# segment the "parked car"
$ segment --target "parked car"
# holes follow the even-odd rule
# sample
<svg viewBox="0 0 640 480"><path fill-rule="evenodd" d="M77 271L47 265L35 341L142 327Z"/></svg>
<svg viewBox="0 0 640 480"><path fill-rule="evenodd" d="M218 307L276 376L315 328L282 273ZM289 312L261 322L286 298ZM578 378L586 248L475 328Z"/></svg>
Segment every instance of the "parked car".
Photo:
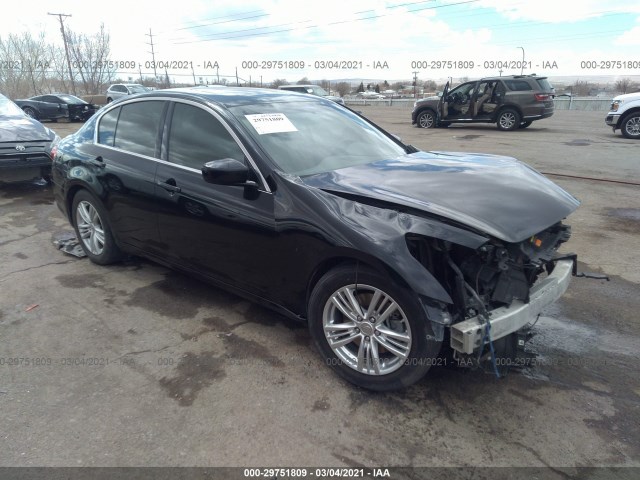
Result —
<svg viewBox="0 0 640 480"><path fill-rule="evenodd" d="M36 120L50 120L55 122L59 119L68 117L68 109L67 105L53 102L44 101L33 97L29 99L21 99L15 100L15 104L19 106L24 112L28 116Z"/></svg>
<svg viewBox="0 0 640 480"><path fill-rule="evenodd" d="M106 106L76 132L55 146L53 177L55 201L73 227L89 259L100 265L119 261L124 253L136 254L198 276L295 319L305 321L324 360L344 378L370 390L388 390L406 387L423 377L447 340L458 357L474 362L490 350L506 356L520 330L566 291L576 256L558 254L558 247L570 237L570 228L561 221L580 205L574 197L528 166L510 158L490 155L418 151L349 109L322 98L278 90L243 88L187 88L152 92Z"/></svg>
<svg viewBox="0 0 640 480"><path fill-rule="evenodd" d="M416 101L412 113L412 123L422 128L446 127L453 123L496 123L499 130L515 130L519 128L527 128L534 121L550 117L554 112L554 90L546 78L533 75L515 75L500 77L489 77L464 83L450 90L450 84L447 83L441 96L435 96Z"/></svg>
<svg viewBox="0 0 640 480"><path fill-rule="evenodd" d="M374 91L367 91L363 92L359 92L356 96L357 98L372 99L382 99L386 98L385 95L378 93Z"/></svg>
<svg viewBox="0 0 640 480"><path fill-rule="evenodd" d="M145 93L149 91L146 87L140 84L113 84L106 90L107 103L109 103L120 98L130 95Z"/></svg>
<svg viewBox="0 0 640 480"><path fill-rule="evenodd" d="M307 94L315 95L326 98L335 102L339 104L344 105L344 101L341 97L337 96L332 96L327 93L323 88L317 85L299 85L282 85L277 88L284 90Z"/></svg>
<svg viewBox="0 0 640 480"><path fill-rule="evenodd" d="M51 158L48 153L51 144L58 139L57 135L38 121L28 116L13 102L4 96L0 94L0 182L27 180L38 177L48 178L51 172Z"/></svg>
<svg viewBox="0 0 640 480"><path fill-rule="evenodd" d="M62 110L66 110L68 119L71 121L85 121L94 114L98 107L76 96L62 93L54 93L32 97L28 100L35 101L44 102L61 106Z"/></svg>
<svg viewBox="0 0 640 480"><path fill-rule="evenodd" d="M617 96L612 101L610 110L605 119L606 124L612 127L615 134L616 129L620 129L622 134L627 138L634 139L640 139L640 92L636 92Z"/></svg>

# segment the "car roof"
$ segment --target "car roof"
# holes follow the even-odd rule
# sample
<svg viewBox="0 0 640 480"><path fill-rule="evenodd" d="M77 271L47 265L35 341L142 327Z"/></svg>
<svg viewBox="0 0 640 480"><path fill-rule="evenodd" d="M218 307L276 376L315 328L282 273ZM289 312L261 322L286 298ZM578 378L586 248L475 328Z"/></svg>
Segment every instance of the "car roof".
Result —
<svg viewBox="0 0 640 480"><path fill-rule="evenodd" d="M329 100L326 100L321 97L301 94L284 90L261 88L233 87L209 89L194 87L186 87L153 91L135 96L138 99L152 97L161 97L191 99L197 99L226 107L230 107L260 103L289 102L314 102L332 104Z"/></svg>
<svg viewBox="0 0 640 480"><path fill-rule="evenodd" d="M505 80L520 79L529 79L542 80L548 77L541 77L534 75L506 75L504 76L496 76L484 77L480 79L474 81L497 80Z"/></svg>

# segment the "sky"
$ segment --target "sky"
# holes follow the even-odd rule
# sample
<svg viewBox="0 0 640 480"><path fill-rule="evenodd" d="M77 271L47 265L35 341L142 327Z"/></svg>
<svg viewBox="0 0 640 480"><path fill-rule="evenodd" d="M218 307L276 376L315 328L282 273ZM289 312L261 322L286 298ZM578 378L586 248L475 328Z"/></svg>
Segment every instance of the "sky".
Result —
<svg viewBox="0 0 640 480"><path fill-rule="evenodd" d="M58 18L47 13L63 13L73 15L65 20L65 26L77 32L92 34L103 24L111 37L111 59L137 65L135 69L119 68L121 78L136 80L141 70L144 75L153 75L149 32L153 38L157 74L164 73L165 65L173 79L212 81L221 77L235 82L236 68L239 80L268 83L279 77L293 83L304 77L314 80L362 78L389 82L405 79L477 78L488 75L530 73L547 76L640 75L640 0L617 2L601 0L430 0L424 1L402 0L324 0L313 2L298 0L181 0L177 2L154 2L143 0L111 0L103 4L72 0L28 0L4 5L0 25L0 39L12 32L44 32L49 41L62 43Z"/></svg>

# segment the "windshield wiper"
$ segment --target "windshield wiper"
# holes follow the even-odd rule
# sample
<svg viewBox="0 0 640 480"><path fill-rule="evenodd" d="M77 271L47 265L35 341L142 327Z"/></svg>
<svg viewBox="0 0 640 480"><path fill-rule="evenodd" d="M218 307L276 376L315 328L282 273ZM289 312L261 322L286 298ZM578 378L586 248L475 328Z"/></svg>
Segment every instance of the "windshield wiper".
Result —
<svg viewBox="0 0 640 480"><path fill-rule="evenodd" d="M407 154L411 154L419 152L420 150L415 147L411 145L405 145L405 151Z"/></svg>

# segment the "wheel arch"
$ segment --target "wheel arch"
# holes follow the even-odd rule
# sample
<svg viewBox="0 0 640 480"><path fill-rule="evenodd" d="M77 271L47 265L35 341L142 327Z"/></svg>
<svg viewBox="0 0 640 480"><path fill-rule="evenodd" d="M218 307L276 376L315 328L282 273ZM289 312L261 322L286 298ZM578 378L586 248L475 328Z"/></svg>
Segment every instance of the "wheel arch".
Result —
<svg viewBox="0 0 640 480"><path fill-rule="evenodd" d="M618 121L617 128L620 128L621 126L624 122L630 115L640 113L640 105L633 107L626 111L621 115L620 116Z"/></svg>
<svg viewBox="0 0 640 480"><path fill-rule="evenodd" d="M309 300L314 289L320 279L327 273L333 269L341 266L352 265L356 268L367 268L386 275L400 286L404 288L411 289L410 285L406 282L404 278L394 270L391 266L380 260L372 256L364 255L360 252L348 253L345 252L323 259L313 270L307 281L306 298L305 305L308 305ZM308 314L307 309L305 306L305 318Z"/></svg>
<svg viewBox="0 0 640 480"><path fill-rule="evenodd" d="M420 115L421 115L427 111L431 112L434 116L434 123L436 123L437 125L438 115L436 109L429 105L426 105L417 110L415 116L416 122L415 122L418 127L419 125L419 119Z"/></svg>
<svg viewBox="0 0 640 480"><path fill-rule="evenodd" d="M497 121L498 118L501 113L506 109L511 109L516 110L521 117L522 118L523 117L523 113L522 109L519 105L511 103L507 104L504 104L499 107L496 111L494 115L494 121Z"/></svg>
<svg viewBox="0 0 640 480"><path fill-rule="evenodd" d="M66 191L65 196L65 204L68 220L73 224L73 213L72 209L73 203L75 197L79 191L86 190L86 191L100 200L103 201L102 195L94 189L90 187L86 184L82 182L76 182L69 185Z"/></svg>

